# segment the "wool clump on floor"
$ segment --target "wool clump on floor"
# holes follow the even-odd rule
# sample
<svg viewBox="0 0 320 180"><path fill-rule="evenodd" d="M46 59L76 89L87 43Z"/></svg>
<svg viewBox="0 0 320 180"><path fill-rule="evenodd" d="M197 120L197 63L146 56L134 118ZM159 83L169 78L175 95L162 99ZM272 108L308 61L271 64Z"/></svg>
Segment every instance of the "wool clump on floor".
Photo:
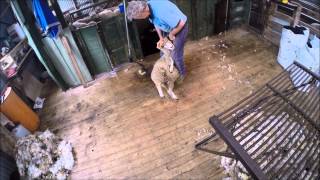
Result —
<svg viewBox="0 0 320 180"><path fill-rule="evenodd" d="M74 165L74 159L72 151L72 146L70 142L61 139L48 130L42 132L38 132L32 135L27 136L18 140L16 147L16 161L19 171L20 175L25 177L28 179L33 179L37 178L42 179L66 179L72 169Z"/></svg>

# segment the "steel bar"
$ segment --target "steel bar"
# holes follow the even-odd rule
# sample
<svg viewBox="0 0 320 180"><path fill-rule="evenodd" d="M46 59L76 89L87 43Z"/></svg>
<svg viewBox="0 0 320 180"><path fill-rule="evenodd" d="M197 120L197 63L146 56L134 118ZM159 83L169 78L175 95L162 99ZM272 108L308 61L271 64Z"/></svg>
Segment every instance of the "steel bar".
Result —
<svg viewBox="0 0 320 180"><path fill-rule="evenodd" d="M308 146L303 150L307 150L303 153L300 153L296 159L296 164L301 164L301 161L303 161L303 160L305 156L303 155L307 155L307 157L309 153L312 152L313 146L314 143L310 144L309 142ZM288 172L291 172L292 170L292 173L288 175L291 176L292 176L295 171L297 171L297 169L293 169L292 168L288 169ZM309 148L309 149L306 148L310 147ZM312 142L314 142L313 140ZM299 160L300 158L301 160Z"/></svg>
<svg viewBox="0 0 320 180"><path fill-rule="evenodd" d="M281 145L279 144L283 144L283 142L287 139L290 134L291 131L288 131L282 135L279 139L275 139L265 148L264 149L261 153L260 151L260 155L255 158L256 161L260 164L262 164L260 163L266 160L266 158L265 156L262 160L261 158L262 158L261 156L266 152L264 151L269 150L273 147L272 146L276 148L277 148ZM300 126L299 128L294 135L294 136L298 134L299 131L303 129L303 126ZM290 129L295 129L299 124L297 123ZM279 143L279 141L281 138L282 140ZM278 143L276 143L277 141L278 140ZM276 149L271 149L274 150Z"/></svg>
<svg viewBox="0 0 320 180"><path fill-rule="evenodd" d="M270 168L266 171L271 172L273 172L271 170L272 168L273 167L278 165L278 162L282 162L280 161L284 158L281 158L276 161L273 161L273 162L269 164L273 166L269 166L272 167ZM303 151L299 154L301 155L306 154L306 153L307 152ZM295 169L291 166L290 170L291 170L295 171ZM312 145L311 148L309 149L312 149ZM310 152L309 150L308 152Z"/></svg>
<svg viewBox="0 0 320 180"><path fill-rule="evenodd" d="M215 133L211 135L199 142L195 145L195 148L202 151L215 154L222 156L223 156L235 159L236 158L233 154L226 152L217 151L204 148L202 146L207 144L209 141L213 141L217 139L218 139L218 135Z"/></svg>
<svg viewBox="0 0 320 180"><path fill-rule="evenodd" d="M246 124L248 125L244 128L242 128L242 130L237 132L238 129L243 125L245 124L237 124L239 125L238 128L237 128L233 131L232 131L235 137L236 137L240 134L242 135L244 131L248 129L249 127L254 126L259 122L261 123L263 122L260 122L264 120L258 121L254 118L257 118L257 115L259 115L259 111L256 111L254 115L250 116L247 120L247 122L251 122L250 124ZM260 107L262 108L266 108L264 112L263 110L263 114L260 114L260 117L265 115L269 112L270 112L271 109L275 109L275 111L278 110L275 106L272 106L272 104L265 104L266 107Z"/></svg>
<svg viewBox="0 0 320 180"><path fill-rule="evenodd" d="M284 161L284 165L285 165L292 160L293 157L293 161L296 162L304 152L302 150L295 158L295 156L298 151L295 151L295 153L291 155L291 156L285 163ZM299 147L295 148L298 149L300 149L302 145L304 145L304 140L309 140L307 139L311 137L309 136L310 137L307 136L303 141L303 143L300 144ZM287 166L284 170L284 172L288 172L286 171L290 170L288 169L293 167ZM278 176L280 178L285 174L283 174L279 173ZM281 171L285 166L283 166L277 171ZM308 132L308 135L311 133L309 132ZM297 143L299 140L298 138ZM314 135L314 134L315 133L311 134ZM307 143L308 145L308 142ZM312 145L311 146L312 148Z"/></svg>
<svg viewBox="0 0 320 180"><path fill-rule="evenodd" d="M311 88L307 90L310 90L308 94L308 98L305 99L309 100L304 104L301 104L300 106L305 108L306 109L306 113L313 119L314 119L312 116L313 112L318 113L317 109L315 109L317 106L318 102L319 104L319 99L317 97L317 93L319 93L316 88ZM315 104L316 102L317 104Z"/></svg>
<svg viewBox="0 0 320 180"><path fill-rule="evenodd" d="M246 149L252 157L259 149L259 147L255 147L257 148L252 152L249 152L254 144L253 142L252 145L247 148ZM268 139L262 143L262 146L266 145L268 141L269 142L272 138L274 134L275 135L277 132L278 131L274 131ZM257 140L256 141L262 140L260 139L265 137L264 136L264 135L269 133L272 129L273 127L274 129L275 124L266 132ZM289 127L290 123L287 124L287 121L285 121L280 124L281 126L285 124L286 124L285 127ZM280 122L285 116L286 115L282 115L281 120L280 118ZM281 127L278 129L280 130L283 128Z"/></svg>
<svg viewBox="0 0 320 180"><path fill-rule="evenodd" d="M313 168L312 166L311 173L312 171L311 177L320 177L320 173L319 164L320 161L319 152L316 157L315 155L315 162L319 162L318 163L314 163ZM306 179L306 175L307 175L306 173L305 176L301 179Z"/></svg>
<svg viewBox="0 0 320 180"><path fill-rule="evenodd" d="M265 134L268 134L272 129L273 128L277 125L278 125L278 121L281 126L282 125L286 122L284 122L280 123L282 120L286 115L286 114L281 111L283 109L277 109L278 112L277 112L276 116L272 117L272 119L266 124L265 124L260 132L260 133L264 135L261 136L255 141L259 141L262 137L263 138ZM245 141L246 142L241 145L246 146L249 142L253 140L254 136L251 137L251 138ZM281 114L282 112L282 114L280 118L277 118L276 123L271 122L277 117L277 116ZM265 133L266 128L271 124L273 123L274 124L270 127L269 127L267 131ZM250 149L254 144L253 142L252 145L251 145L246 149ZM241 143L243 139L238 141L240 142L238 143ZM262 124L260 125L263 125L263 121Z"/></svg>
<svg viewBox="0 0 320 180"><path fill-rule="evenodd" d="M286 169L285 166L286 165L291 161L296 161L296 160L303 152L303 150L300 154L299 152L299 155L295 157L295 156L300 148L305 144L304 141L305 140L307 140L311 132L309 131L305 138L304 137L303 143L300 143L300 145L298 147L294 148L298 150L296 151L292 154L290 156L276 172L275 170L275 174L278 174L278 176L280 178L282 177L280 176L279 175L281 175L280 170L281 172L284 168L284 173L289 167L288 165ZM296 146L300 139L303 134L304 133L300 133L300 135L292 146ZM273 168L269 171L273 171L275 169ZM310 136L312 137L314 134L314 133ZM272 176L271 178L273 178ZM280 173L277 173L278 172Z"/></svg>
<svg viewBox="0 0 320 180"><path fill-rule="evenodd" d="M306 167L306 163L301 169L299 172L295 171L296 170L292 171L293 172L289 175L288 179L296 179L291 177L294 176L295 172L297 175L300 175L305 168ZM309 162L309 163L314 161L310 161L310 159L318 152L316 151L319 147L319 143L315 149L315 151L311 154L307 160L305 160L305 162ZM298 164L302 162L300 161L298 162L296 163ZM310 151L311 150L307 151L310 152Z"/></svg>
<svg viewBox="0 0 320 180"><path fill-rule="evenodd" d="M275 89L267 84L267 86L280 96L290 105L298 112L306 119L315 127L316 127L317 130L320 131L320 127L312 121L310 117L306 115L300 107L298 107L287 98L284 96L279 92Z"/></svg>
<svg viewBox="0 0 320 180"><path fill-rule="evenodd" d="M257 131L257 128L262 126L264 124L264 120L267 119L268 119L273 115L275 114L271 114L277 112L277 116L278 115L282 112L278 110L281 110L275 106L272 106L276 108L274 112L273 110L272 113L271 113L266 117L261 119L258 124L253 125L253 129L247 133L250 134L255 131ZM246 137L244 136L238 140L241 143ZM273 122L270 119L269 123L264 125L264 127L269 125L269 124ZM273 120L276 116L271 119ZM252 140L250 139L246 141ZM244 145L247 143L243 144ZM258 122L257 120L256 122Z"/></svg>
<svg viewBox="0 0 320 180"><path fill-rule="evenodd" d="M314 77L319 81L320 80L320 76L317 74L313 72L309 69L307 68L303 65L298 62L294 61L296 62L293 63L308 73L312 76Z"/></svg>
<svg viewBox="0 0 320 180"><path fill-rule="evenodd" d="M211 118L210 119L210 124L216 129L218 133L222 135L221 137L222 137L229 146L235 153L236 156L252 175L255 179L264 180L268 179L267 178L263 172L261 170L256 162L251 159L251 158L243 148L237 142L229 131L225 128L223 126L219 120L215 117Z"/></svg>
<svg viewBox="0 0 320 180"><path fill-rule="evenodd" d="M279 147L279 145L283 144L287 137L288 138L290 135L290 131L293 129L297 129L298 127L300 131L301 130L303 126L299 126L299 124L298 123L290 124L289 122L289 127L287 124L284 128L288 130L289 131L284 131L282 132L280 137L278 136L274 136L272 141L269 143L268 143L266 147L262 146L261 149L255 149L257 150L251 153L251 154L254 158L259 164L263 164L261 163L266 160L267 157L263 155L270 153L272 151L273 151ZM297 135L299 133L297 132L293 135ZM268 151L270 152L265 152Z"/></svg>

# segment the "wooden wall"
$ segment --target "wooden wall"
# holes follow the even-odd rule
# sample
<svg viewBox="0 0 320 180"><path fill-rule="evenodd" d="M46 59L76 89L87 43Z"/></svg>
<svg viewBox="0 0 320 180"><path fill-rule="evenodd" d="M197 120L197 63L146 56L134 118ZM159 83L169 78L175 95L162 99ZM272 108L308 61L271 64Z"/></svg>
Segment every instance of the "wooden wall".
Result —
<svg viewBox="0 0 320 180"><path fill-rule="evenodd" d="M268 18L264 30L263 34L266 39L270 40L273 44L279 45L281 36L282 28L283 26L292 25L295 19L297 20L297 25L304 26L310 29L310 33L320 36L320 31L319 26L317 27L312 24L320 23L320 4L312 3L311 1L307 2L302 0L296 2L298 2L301 6L301 11L298 11L298 6L294 4L288 5L277 3L271 3L270 7L266 13L268 13Z"/></svg>

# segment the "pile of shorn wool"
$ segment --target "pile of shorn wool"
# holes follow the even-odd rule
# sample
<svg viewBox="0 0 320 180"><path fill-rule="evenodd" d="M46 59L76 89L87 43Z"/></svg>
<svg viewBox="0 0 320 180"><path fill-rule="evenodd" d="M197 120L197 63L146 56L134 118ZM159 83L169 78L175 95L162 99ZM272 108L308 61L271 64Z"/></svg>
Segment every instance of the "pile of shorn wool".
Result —
<svg viewBox="0 0 320 180"><path fill-rule="evenodd" d="M67 141L61 139L52 133L48 129L44 132L38 132L32 135L27 136L18 140L16 147L17 152L16 156L16 160L20 175L29 179L66 179L74 165L74 160L71 143Z"/></svg>

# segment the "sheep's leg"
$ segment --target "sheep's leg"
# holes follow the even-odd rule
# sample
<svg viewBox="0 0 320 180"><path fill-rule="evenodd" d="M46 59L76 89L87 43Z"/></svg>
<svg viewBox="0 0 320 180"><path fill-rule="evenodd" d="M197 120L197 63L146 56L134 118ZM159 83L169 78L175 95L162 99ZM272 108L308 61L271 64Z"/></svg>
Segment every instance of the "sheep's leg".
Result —
<svg viewBox="0 0 320 180"><path fill-rule="evenodd" d="M173 91L174 86L174 82L168 82L168 90L167 91L171 98L177 100L178 98Z"/></svg>
<svg viewBox="0 0 320 180"><path fill-rule="evenodd" d="M155 84L158 91L160 97L163 98L164 96L161 85L161 83L157 83Z"/></svg>
<svg viewBox="0 0 320 180"><path fill-rule="evenodd" d="M170 56L170 60L169 71L171 74L173 71L174 65L174 61Z"/></svg>

